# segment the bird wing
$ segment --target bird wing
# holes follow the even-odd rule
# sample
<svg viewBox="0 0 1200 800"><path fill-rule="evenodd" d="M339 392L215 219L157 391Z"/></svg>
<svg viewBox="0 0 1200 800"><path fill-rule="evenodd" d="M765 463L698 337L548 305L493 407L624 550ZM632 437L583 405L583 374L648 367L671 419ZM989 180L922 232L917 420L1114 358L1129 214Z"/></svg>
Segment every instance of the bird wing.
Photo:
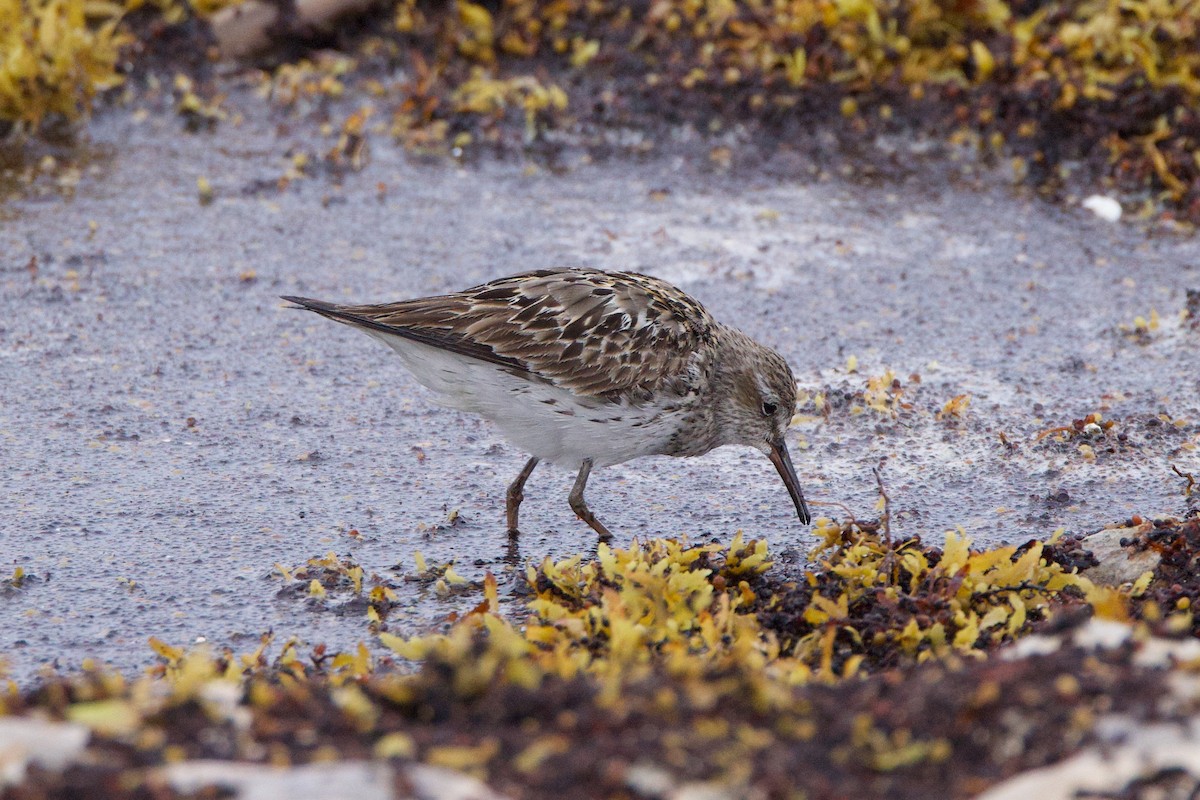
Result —
<svg viewBox="0 0 1200 800"><path fill-rule="evenodd" d="M685 377L694 353L713 337L716 323L705 309L682 291L658 279L633 273L574 269L537 271L495 280L457 293L380 305L338 305L296 297L284 298L329 317L356 326L388 333L502 366L510 370L547 381L581 395L612 400L642 400L669 383Z"/></svg>

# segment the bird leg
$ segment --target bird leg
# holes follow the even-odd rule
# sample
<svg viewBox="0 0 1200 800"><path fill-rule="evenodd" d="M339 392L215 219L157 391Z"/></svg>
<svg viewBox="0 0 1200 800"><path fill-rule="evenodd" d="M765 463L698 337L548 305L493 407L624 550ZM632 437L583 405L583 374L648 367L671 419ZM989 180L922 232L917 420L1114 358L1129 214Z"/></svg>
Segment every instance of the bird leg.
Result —
<svg viewBox="0 0 1200 800"><path fill-rule="evenodd" d="M539 461L538 457L531 457L517 477L507 489L506 498L506 511L508 532L511 536L519 534L518 525L518 519L519 507L524 498L523 489L526 482Z"/></svg>
<svg viewBox="0 0 1200 800"><path fill-rule="evenodd" d="M593 465L592 459L584 459L575 483L569 495L569 504L578 517L589 525L592 529L596 531L600 539L606 541L612 538L611 532L601 523L597 520L595 516L587 506L583 496L584 490Z"/></svg>

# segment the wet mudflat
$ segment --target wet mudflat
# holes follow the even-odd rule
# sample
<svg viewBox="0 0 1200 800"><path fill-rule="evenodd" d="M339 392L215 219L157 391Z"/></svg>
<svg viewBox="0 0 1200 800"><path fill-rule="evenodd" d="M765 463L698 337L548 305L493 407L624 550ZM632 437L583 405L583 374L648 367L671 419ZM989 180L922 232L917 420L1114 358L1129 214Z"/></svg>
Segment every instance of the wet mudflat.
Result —
<svg viewBox="0 0 1200 800"><path fill-rule="evenodd" d="M131 671L154 660L146 637L252 648L266 629L347 650L368 636L359 609L341 615L285 592L277 564L289 569L332 550L397 585L401 606L387 621L397 634L427 630L475 599L440 598L432 588L401 581L419 552L473 580L495 572L502 601L518 587L525 560L588 551L595 537L566 507L572 475L550 468L534 474L521 514L525 533L514 552L503 532L503 491L524 461L487 423L436 406L385 348L349 330L284 307L280 293L369 302L436 293L528 269L568 264L641 271L670 280L791 360L804 400L789 444L817 515L873 517L878 492L871 469L881 463L897 530L934 540L959 525L982 546L1046 537L1059 527L1081 534L1134 516L1183 515L1194 502L1171 467L1200 473L1200 359L1185 292L1200 287L1200 246L1192 239L1106 223L1075 207L1050 205L992 182L950 181L917 165L903 179L866 183L810 170L804 152L714 167L706 148L680 145L658 155L597 161L568 155L553 166L513 156L464 164L417 161L377 141L369 165L339 182L314 177L277 190L290 134L247 103L243 124L222 126L219 136L184 134L175 115L108 113L90 125L91 154L72 197L18 187L0 211L0 401L0 566L29 575L0 602L0 649L17 679L27 681L45 664L72 668L88 656ZM769 463L757 452L725 449L696 460L646 459L597 472L589 486L590 505L619 538L674 536L728 541L739 528L799 561L811 545ZM200 176L215 189L211 204L198 202Z"/></svg>

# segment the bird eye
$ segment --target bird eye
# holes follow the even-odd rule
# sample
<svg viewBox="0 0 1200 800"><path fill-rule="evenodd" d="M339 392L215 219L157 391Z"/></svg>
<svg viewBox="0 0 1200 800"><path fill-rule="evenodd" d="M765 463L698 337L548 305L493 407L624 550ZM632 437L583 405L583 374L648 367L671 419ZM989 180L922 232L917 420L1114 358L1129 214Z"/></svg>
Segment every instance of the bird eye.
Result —
<svg viewBox="0 0 1200 800"><path fill-rule="evenodd" d="M761 408L763 415L768 417L773 416L776 412L778 407L776 403L768 401L763 401Z"/></svg>

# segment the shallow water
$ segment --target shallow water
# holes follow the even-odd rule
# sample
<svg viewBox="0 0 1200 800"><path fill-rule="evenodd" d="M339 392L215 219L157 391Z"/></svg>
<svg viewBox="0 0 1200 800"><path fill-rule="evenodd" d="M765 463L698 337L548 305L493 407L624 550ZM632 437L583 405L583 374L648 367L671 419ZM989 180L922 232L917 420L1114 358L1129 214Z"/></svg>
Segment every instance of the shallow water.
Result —
<svg viewBox="0 0 1200 800"><path fill-rule="evenodd" d="M816 515L874 517L877 492L871 469L881 461L897 533L936 537L959 525L983 545L1096 529L1130 516L1183 514L1189 503L1170 464L1200 474L1200 334L1179 321L1187 289L1200 287L1200 246L1193 239L1153 236L1002 188L975 189L922 172L894 184L793 177L755 167L713 172L703 152L591 163L577 158L554 172L514 159L471 164L414 162L377 136L370 165L338 186L322 177L275 190L291 135L248 108L245 121L209 135L187 135L172 115L108 113L90 125L89 159L72 192L22 190L0 210L0 572L22 567L36 578L0 597L0 651L22 681L46 663L72 668L89 655L131 671L154 661L146 637L252 648L266 629L343 649L370 637L361 613L323 612L285 593L272 565L294 566L332 550L391 580L413 570L414 550L473 579L495 571L505 596L524 560L588 551L595 536L566 506L572 474L540 467L526 489L519 554L513 559L503 528L503 491L525 460L485 422L436 406L384 347L346 328L284 307L280 293L352 301L382 301L451 290L527 269L572 264L647 272L675 282L734 324L786 354L805 393L831 391L828 419L807 405L792 434L793 457ZM589 485L589 504L623 544L635 535L728 540L740 529L796 556L812 545L770 463L756 451L725 449L695 460L645 459L596 472ZM407 608L390 619L393 633L425 630L478 597L442 599L416 583L397 584ZM1071 442L1035 441L1039 432L1097 411L1120 422L1090 460ZM905 388L898 418L837 400L890 367ZM1143 343L1118 329L1154 308L1163 322ZM938 420L934 413L959 393L972 396L963 421ZM213 184L216 200L201 207L195 185L201 175Z"/></svg>

